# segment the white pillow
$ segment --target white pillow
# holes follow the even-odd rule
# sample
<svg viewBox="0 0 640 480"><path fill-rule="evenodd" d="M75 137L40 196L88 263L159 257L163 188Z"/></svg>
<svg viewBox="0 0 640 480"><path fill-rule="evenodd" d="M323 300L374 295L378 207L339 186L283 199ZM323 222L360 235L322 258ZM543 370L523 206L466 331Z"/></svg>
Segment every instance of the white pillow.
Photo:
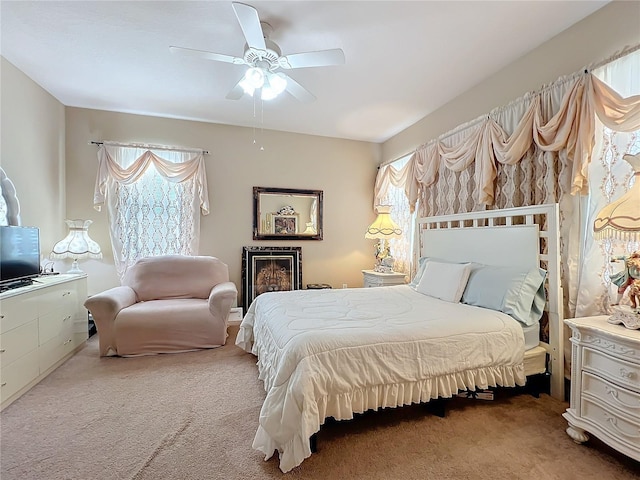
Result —
<svg viewBox="0 0 640 480"><path fill-rule="evenodd" d="M470 273L471 267L471 263L457 264L428 261L423 274L416 288L417 292L453 303L459 302L465 289Z"/></svg>

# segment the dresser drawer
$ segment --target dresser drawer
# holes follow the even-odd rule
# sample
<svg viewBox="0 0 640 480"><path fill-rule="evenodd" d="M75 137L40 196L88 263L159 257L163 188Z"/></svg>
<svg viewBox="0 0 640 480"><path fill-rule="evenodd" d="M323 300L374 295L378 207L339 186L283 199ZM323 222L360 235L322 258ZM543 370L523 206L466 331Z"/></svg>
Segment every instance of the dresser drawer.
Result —
<svg viewBox="0 0 640 480"><path fill-rule="evenodd" d="M78 301L78 291L74 284L68 283L51 287L42 292L39 298L39 302L38 307L40 316L45 315L55 310L72 313L77 309Z"/></svg>
<svg viewBox="0 0 640 480"><path fill-rule="evenodd" d="M37 318L38 312L38 297L32 293L7 298L0 301L0 334L4 333Z"/></svg>
<svg viewBox="0 0 640 480"><path fill-rule="evenodd" d="M63 331L67 331L69 332L73 330L74 320L73 312L68 312L68 309L57 309L46 315L40 317L39 322L39 344L42 345L58 335Z"/></svg>
<svg viewBox="0 0 640 480"><path fill-rule="evenodd" d="M583 356L582 361L584 370L590 372L595 373L615 383L629 388L640 393L640 366L611 356L607 356L605 353L586 347L583 350Z"/></svg>
<svg viewBox="0 0 640 480"><path fill-rule="evenodd" d="M0 335L0 366L4 368L26 354L38 348L38 323L36 319L26 324L20 326Z"/></svg>
<svg viewBox="0 0 640 480"><path fill-rule="evenodd" d="M4 403L9 398L21 389L37 378L39 374L38 355L38 351L34 351L21 357L16 361L0 370L0 403Z"/></svg>
<svg viewBox="0 0 640 480"><path fill-rule="evenodd" d="M601 406L597 400L595 400L588 395L584 395L581 400L581 416L586 419L597 425L603 430L616 439L629 445L640 455L640 421L624 414L615 409Z"/></svg>
<svg viewBox="0 0 640 480"><path fill-rule="evenodd" d="M74 335L70 330L61 334L41 345L38 351L39 353L39 360L40 374L44 373L74 349Z"/></svg>
<svg viewBox="0 0 640 480"><path fill-rule="evenodd" d="M640 422L640 394L625 389L587 372L582 372L582 385L583 393L588 394L601 399L613 407L626 413L634 417Z"/></svg>

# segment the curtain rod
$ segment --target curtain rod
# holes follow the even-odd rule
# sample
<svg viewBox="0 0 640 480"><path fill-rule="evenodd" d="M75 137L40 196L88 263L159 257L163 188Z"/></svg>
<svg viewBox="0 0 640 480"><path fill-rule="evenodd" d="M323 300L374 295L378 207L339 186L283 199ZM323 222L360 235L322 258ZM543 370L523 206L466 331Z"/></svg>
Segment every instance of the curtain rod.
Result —
<svg viewBox="0 0 640 480"><path fill-rule="evenodd" d="M414 149L392 160L387 160L378 165L378 170L382 167L396 162L409 155L412 155L420 149L426 146L459 133L480 123L484 120L490 118L491 114L505 109L513 104L529 99L534 95L571 80L580 75L585 75L599 68L615 61L640 49L640 43L634 45L628 46L601 61L593 63L580 70L559 78L549 84L544 85L536 91L529 92L505 105L494 108L490 113L482 115L473 120L460 125L420 145Z"/></svg>
<svg viewBox="0 0 640 480"><path fill-rule="evenodd" d="M90 144L99 145L105 145L127 147L136 148L140 148L152 150L164 150L168 151L189 152L199 152L205 155L210 154L207 150L196 148L191 148L177 147L157 145L146 144L128 143L123 143L107 141L91 141Z"/></svg>

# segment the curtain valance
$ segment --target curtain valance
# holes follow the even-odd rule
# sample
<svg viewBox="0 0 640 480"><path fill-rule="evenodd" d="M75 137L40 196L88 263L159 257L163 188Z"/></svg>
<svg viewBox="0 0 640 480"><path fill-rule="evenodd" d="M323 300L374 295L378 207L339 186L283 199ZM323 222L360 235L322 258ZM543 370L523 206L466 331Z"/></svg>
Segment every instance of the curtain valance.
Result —
<svg viewBox="0 0 640 480"><path fill-rule="evenodd" d="M436 181L440 166L459 173L475 162L475 181L478 186L476 201L480 204L492 205L494 201L494 181L496 177L496 162L506 165L512 165L520 161L532 145L536 145L543 151L555 152L566 150L571 169L571 194L586 193L588 184L587 169L594 143L595 127L595 115L608 127L618 131L632 131L640 128L640 95L624 98L589 72L578 76L565 95L557 112L546 124L541 92L533 95L526 111L510 136L489 114L485 120L469 128L463 141L448 147L441 139L416 150L407 164L402 169L395 169L391 164L381 167L376 178L374 201L377 205L385 195L390 185L403 188L413 212L421 188L429 187Z"/></svg>
<svg viewBox="0 0 640 480"><path fill-rule="evenodd" d="M155 166L158 173L166 180L173 183L181 183L194 178L197 186L200 210L203 215L207 215L209 211L208 191L204 156L202 152L194 153L192 158L180 163L176 163L163 159L148 149L126 168L121 167L112 156L105 146L101 145L98 151L98 170L94 192L94 208L99 211L104 204L107 190L107 182L109 178L118 183L129 185L137 181L151 165Z"/></svg>

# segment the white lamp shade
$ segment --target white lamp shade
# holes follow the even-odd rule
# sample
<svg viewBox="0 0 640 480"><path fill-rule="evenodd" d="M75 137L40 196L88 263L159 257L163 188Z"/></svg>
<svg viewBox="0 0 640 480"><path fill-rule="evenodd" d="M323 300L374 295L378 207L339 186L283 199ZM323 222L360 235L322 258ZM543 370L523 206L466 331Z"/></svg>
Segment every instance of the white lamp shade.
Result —
<svg viewBox="0 0 640 480"><path fill-rule="evenodd" d="M398 225L393 220L390 214L391 206L385 205L380 205L376 207L378 215L374 222L369 226L365 234L365 238L370 239L384 239L397 238L401 237L402 231Z"/></svg>
<svg viewBox="0 0 640 480"><path fill-rule="evenodd" d="M50 255L50 259L57 259L72 258L75 260L85 258L102 258L101 247L89 237L88 232L89 225L93 222L90 220L65 220L69 228L69 232L66 237L55 244Z"/></svg>
<svg viewBox="0 0 640 480"><path fill-rule="evenodd" d="M627 241L640 242L640 153L634 155L624 155L624 159L631 165L635 173L634 185L620 198L604 207L598 214L594 222L594 237L597 239L616 239Z"/></svg>

